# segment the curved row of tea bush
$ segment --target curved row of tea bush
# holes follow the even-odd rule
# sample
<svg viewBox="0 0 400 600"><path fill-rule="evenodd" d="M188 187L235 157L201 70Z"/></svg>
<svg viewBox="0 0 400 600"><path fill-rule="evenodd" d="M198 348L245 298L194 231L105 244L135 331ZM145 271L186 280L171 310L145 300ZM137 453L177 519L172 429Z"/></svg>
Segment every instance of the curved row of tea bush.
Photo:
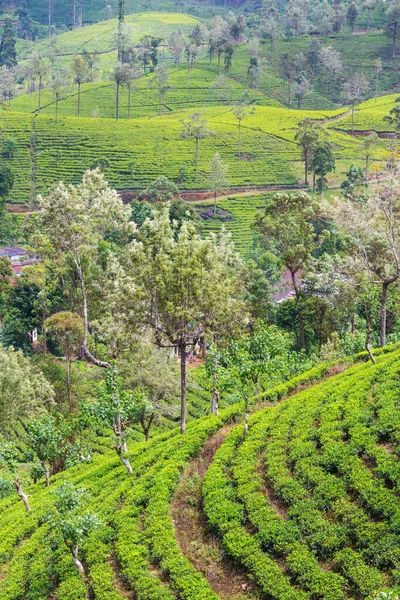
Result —
<svg viewBox="0 0 400 600"><path fill-rule="evenodd" d="M250 571L262 589L274 598L304 597L337 600L350 597L363 600L388 585L399 591L400 523L399 487L400 481L400 465L397 453L400 439L400 415L398 399L400 388L400 351L380 355L377 365L365 364L354 366L346 372L299 393L276 406L258 412L251 418L249 434L243 439L241 427L234 429L217 453L203 483L204 506L210 525L217 530L228 553ZM268 581L263 580L267 564L269 575ZM283 384L282 396L289 392ZM275 389L270 400L278 398Z"/></svg>

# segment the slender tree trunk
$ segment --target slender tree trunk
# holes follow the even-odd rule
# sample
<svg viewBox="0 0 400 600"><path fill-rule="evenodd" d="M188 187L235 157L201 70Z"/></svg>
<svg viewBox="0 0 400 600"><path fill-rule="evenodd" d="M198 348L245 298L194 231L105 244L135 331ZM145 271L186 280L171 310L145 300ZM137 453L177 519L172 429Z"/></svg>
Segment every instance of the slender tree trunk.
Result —
<svg viewBox="0 0 400 600"><path fill-rule="evenodd" d="M216 203L217 197L217 192L218 191L214 190L214 205L213 214L215 215L217 211L217 201Z"/></svg>
<svg viewBox="0 0 400 600"><path fill-rule="evenodd" d="M218 416L219 393L217 387L217 376L215 372L212 374L213 382L213 386L212 397L211 406L212 414Z"/></svg>
<svg viewBox="0 0 400 600"><path fill-rule="evenodd" d="M295 292L296 302L299 318L299 341L301 349L305 349L305 336L304 325L302 305L301 301L300 292L296 280L296 272L290 271L291 275L293 288Z"/></svg>
<svg viewBox="0 0 400 600"><path fill-rule="evenodd" d="M76 261L77 272L80 285L81 289L82 299L82 305L84 333L82 347L81 346L82 356L97 366L104 368L109 368L110 364L108 362L97 360L87 348L88 336L88 318L87 299L82 269L80 263Z"/></svg>
<svg viewBox="0 0 400 600"><path fill-rule="evenodd" d="M238 125L238 158L240 161L241 157L241 120L239 120Z"/></svg>
<svg viewBox="0 0 400 600"><path fill-rule="evenodd" d="M356 316L355 312L352 313L351 322L351 334L354 335L356 330Z"/></svg>
<svg viewBox="0 0 400 600"><path fill-rule="evenodd" d="M305 185L308 185L308 158L306 157L304 162L305 164L305 176L304 181Z"/></svg>
<svg viewBox="0 0 400 600"><path fill-rule="evenodd" d="M380 320L380 346L383 347L386 345L386 330L387 312L386 308L387 304L387 300L389 283L384 282L382 285L381 299Z"/></svg>
<svg viewBox="0 0 400 600"><path fill-rule="evenodd" d="M331 105L332 111L334 108L334 104L335 86L335 79L333 76L331 87Z"/></svg>
<svg viewBox="0 0 400 600"><path fill-rule="evenodd" d="M355 102L353 99L352 104L352 135L354 135L354 120L355 106Z"/></svg>
<svg viewBox="0 0 400 600"><path fill-rule="evenodd" d="M316 186L316 173L314 168L313 170L313 184L312 188L313 192L315 192Z"/></svg>
<svg viewBox="0 0 400 600"><path fill-rule="evenodd" d="M199 149L199 138L196 137L196 165L195 178L196 182L198 178L198 167Z"/></svg>
<svg viewBox="0 0 400 600"><path fill-rule="evenodd" d="M22 484L19 478L20 477L16 477L13 483L16 488L18 496L21 498L25 506L26 511L30 511L31 509L29 504L28 497L23 491Z"/></svg>
<svg viewBox="0 0 400 600"><path fill-rule="evenodd" d="M74 565L82 577L83 575L84 577L84 569L82 564L79 559L78 554L78 546L76 543L71 549L72 560Z"/></svg>
<svg viewBox="0 0 400 600"><path fill-rule="evenodd" d="M146 442L149 440L150 430L150 428L153 422L154 418L154 413L152 413L147 424L146 423L144 417L140 417L140 422L144 433Z"/></svg>
<svg viewBox="0 0 400 600"><path fill-rule="evenodd" d="M132 118L131 117L131 85L129 82L128 87L128 119Z"/></svg>
<svg viewBox="0 0 400 600"><path fill-rule="evenodd" d="M42 77L40 77L39 80L38 98L38 113L42 112L41 111L41 95L42 81Z"/></svg>
<svg viewBox="0 0 400 600"><path fill-rule="evenodd" d="M288 108L292 107L291 106L291 82L289 78L288 80Z"/></svg>
<svg viewBox="0 0 400 600"><path fill-rule="evenodd" d="M366 161L365 176L365 181L368 186L369 165L369 156L367 153L366 157Z"/></svg>
<svg viewBox="0 0 400 600"><path fill-rule="evenodd" d="M393 60L396 56L396 50L397 32L397 22L394 23L393 38L392 56Z"/></svg>
<svg viewBox="0 0 400 600"><path fill-rule="evenodd" d="M365 347L368 353L370 359L372 363L376 364L376 360L372 352L371 346L372 328L371 320L372 319L368 318L367 326L366 335Z"/></svg>
<svg viewBox="0 0 400 600"><path fill-rule="evenodd" d="M78 82L78 117L82 116L81 115L81 84L82 83Z"/></svg>
<svg viewBox="0 0 400 600"><path fill-rule="evenodd" d="M186 394L187 396L186 383L186 346L184 343L180 345L180 353L181 375L181 434L185 434L186 430L186 419L187 401Z"/></svg>
<svg viewBox="0 0 400 600"><path fill-rule="evenodd" d="M116 122L118 122L119 118L119 85L117 82L116 87Z"/></svg>
<svg viewBox="0 0 400 600"><path fill-rule="evenodd" d="M50 474L49 469L45 461L41 461L41 464L45 472L46 487L49 487L50 483Z"/></svg>
<svg viewBox="0 0 400 600"><path fill-rule="evenodd" d="M220 69L221 55L222 54L218 53L218 75L220 75Z"/></svg>
<svg viewBox="0 0 400 600"><path fill-rule="evenodd" d="M56 123L58 123L58 104L59 100L57 95L56 100Z"/></svg>
<svg viewBox="0 0 400 600"><path fill-rule="evenodd" d="M69 412L72 416L73 412L73 404L72 393L71 372L71 358L68 356L66 356L67 370L67 380L68 396L69 408Z"/></svg>

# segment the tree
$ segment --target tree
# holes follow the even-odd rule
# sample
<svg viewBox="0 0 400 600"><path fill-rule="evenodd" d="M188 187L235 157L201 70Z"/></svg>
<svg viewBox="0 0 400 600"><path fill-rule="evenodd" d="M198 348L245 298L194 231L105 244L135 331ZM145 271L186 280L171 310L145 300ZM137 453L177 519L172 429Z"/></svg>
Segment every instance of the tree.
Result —
<svg viewBox="0 0 400 600"><path fill-rule="evenodd" d="M165 176L160 176L153 182L140 194L139 198L147 200L149 202L158 202L163 203L168 201L172 201L175 197L179 195L179 190L175 183L171 181Z"/></svg>
<svg viewBox="0 0 400 600"><path fill-rule="evenodd" d="M221 57L222 55L225 51L226 46L229 42L224 38L218 38L214 45L216 55L217 53L218 63L218 75L220 75L220 69Z"/></svg>
<svg viewBox="0 0 400 600"><path fill-rule="evenodd" d="M81 88L82 84L90 80L90 73L88 64L86 60L80 55L75 55L73 61L72 66L72 70L74 82L77 86L78 90L78 104L77 108L78 118L81 114Z"/></svg>
<svg viewBox="0 0 400 600"><path fill-rule="evenodd" d="M197 232L193 222L183 221L180 228L175 221L170 221L169 206L165 205L154 213L154 219L145 221L133 242L126 270L137 284L137 288L121 289L122 297L130 297L130 306L138 306L136 298L141 298L142 314L138 317L136 307L133 318L137 319L152 332L154 343L161 348L174 348L179 351L181 371L181 433L186 432L186 402L187 392L186 353L188 348L195 346L202 335L207 334L208 329L216 320L215 315L228 319L237 302L235 297L240 281L239 265L236 261L229 235L225 233L203 239Z"/></svg>
<svg viewBox="0 0 400 600"><path fill-rule="evenodd" d="M208 119L201 118L200 113L194 113L190 116L188 121L180 120L183 127L181 133L181 138L185 139L190 138L195 140L195 179L197 182L198 174L199 145L201 139L202 140L215 135L213 131L207 128Z"/></svg>
<svg viewBox="0 0 400 600"><path fill-rule="evenodd" d="M381 71L382 73L383 67L382 62L380 58L379 58L374 61L375 75L375 96L376 98L379 94L379 78Z"/></svg>
<svg viewBox="0 0 400 600"><path fill-rule="evenodd" d="M197 56L198 48L195 44L187 44L185 48L185 53L187 61L188 84L190 87L190 82L191 70Z"/></svg>
<svg viewBox="0 0 400 600"><path fill-rule="evenodd" d="M367 11L367 31L371 30L370 29L371 21L371 15L372 11L376 9L378 5L378 0L363 0L362 4L363 8L363 9Z"/></svg>
<svg viewBox="0 0 400 600"><path fill-rule="evenodd" d="M0 67L0 97L2 97L5 103L8 99L9 104L14 91L15 83L15 75L13 69L10 69L5 66Z"/></svg>
<svg viewBox="0 0 400 600"><path fill-rule="evenodd" d="M119 117L119 106L120 90L121 86L127 83L129 79L130 75L129 74L130 70L129 66L118 62L115 66L112 75L114 83L115 81L116 89L115 101L116 107L116 120L118 123Z"/></svg>
<svg viewBox="0 0 400 600"><path fill-rule="evenodd" d="M313 38L310 43L306 52L305 55L310 71L310 82L312 86L315 75L315 73L321 62L321 52L322 48L321 44L317 38Z"/></svg>
<svg viewBox="0 0 400 600"><path fill-rule="evenodd" d="M185 37L183 32L181 28L179 28L172 32L169 39L169 46L170 50L174 57L176 66L180 64L181 57L183 52L185 48Z"/></svg>
<svg viewBox="0 0 400 600"><path fill-rule="evenodd" d="M235 42L238 43L240 39L240 38L245 31L246 29L246 24L245 19L243 15L239 15L235 21L230 28L230 32Z"/></svg>
<svg viewBox="0 0 400 600"><path fill-rule="evenodd" d="M225 45L224 52L224 68L226 73L228 73L232 65L232 60L234 52L234 45L229 42Z"/></svg>
<svg viewBox="0 0 400 600"><path fill-rule="evenodd" d="M350 28L353 33L354 33L358 15L358 9L356 3L352 1L349 6L347 11L346 18Z"/></svg>
<svg viewBox="0 0 400 600"><path fill-rule="evenodd" d="M55 188L48 191L47 196L37 198L41 209L40 220L49 244L49 253L59 252L63 261L72 261L79 284L81 293L83 328L82 356L97 366L106 367L108 363L96 359L88 349L89 317L86 287L86 271L95 257L100 241L108 234L117 232L122 235L127 234L133 230L129 222L130 214L129 206L125 207L118 193L114 190L110 189L103 175L99 170L84 172L82 183L76 187L71 184L68 188L61 182Z"/></svg>
<svg viewBox="0 0 400 600"><path fill-rule="evenodd" d="M32 63L32 73L33 77L37 77L39 79L38 90L38 114L41 110L41 91L43 87L43 78L49 73L50 67L50 62L48 58L39 53L34 52L31 57Z"/></svg>
<svg viewBox="0 0 400 600"><path fill-rule="evenodd" d="M14 181L14 175L8 166L3 163L0 167L0 198L3 200L9 195L13 187Z"/></svg>
<svg viewBox="0 0 400 600"><path fill-rule="evenodd" d="M56 118L56 122L58 122L58 114L59 102L63 95L67 93L67 90L70 82L68 74L64 69L58 69L53 72L52 77L49 86L49 88L53 95L55 99Z"/></svg>
<svg viewBox="0 0 400 600"><path fill-rule="evenodd" d="M229 184L226 178L226 174L228 169L228 165L223 162L218 153L216 153L211 161L210 161L208 178L207 180L208 186L214 195L214 208L213 212L216 214L217 205L216 204L217 193L221 192L227 188Z"/></svg>
<svg viewBox="0 0 400 600"><path fill-rule="evenodd" d="M238 158L240 161L241 155L241 129L242 121L255 112L253 106L254 100L247 89L241 96L238 102L233 107L231 111L237 119L238 125Z"/></svg>
<svg viewBox="0 0 400 600"><path fill-rule="evenodd" d="M122 50L122 41L123 29L125 13L125 0L118 0L118 44L117 48L118 52L118 62L122 64L123 63Z"/></svg>
<svg viewBox="0 0 400 600"><path fill-rule="evenodd" d="M311 119L307 118L299 122L295 137L302 149L302 156L304 161L305 171L304 183L308 186L308 175L313 159L315 150L317 147L322 135L325 133L323 128Z"/></svg>
<svg viewBox="0 0 400 600"><path fill-rule="evenodd" d="M342 96L345 101L351 103L352 117L352 134L354 134L354 121L355 105L357 101L360 101L364 94L369 90L370 84L366 77L361 73L356 72L348 81L344 83L343 87Z"/></svg>
<svg viewBox="0 0 400 600"><path fill-rule="evenodd" d="M156 89L159 97L160 107L160 114L164 114L165 98L166 94L172 89L172 85L170 85L169 80L169 71L164 62L155 70L155 73L151 83Z"/></svg>
<svg viewBox="0 0 400 600"><path fill-rule="evenodd" d="M310 83L307 79L303 78L300 78L299 81L295 82L295 96L298 102L298 110L300 110L302 106L302 102L304 97L312 92L312 89Z"/></svg>
<svg viewBox="0 0 400 600"><path fill-rule="evenodd" d="M365 182L368 186L369 163L374 151L377 147L379 142L379 136L374 132L365 138L363 143L363 147L365 154Z"/></svg>
<svg viewBox="0 0 400 600"><path fill-rule="evenodd" d="M326 175L331 172L335 170L335 158L329 143L325 143L325 144L316 148L314 153L313 162L313 167L315 174L319 176L319 180L318 180L320 192L321 200L323 197L323 189L326 182Z"/></svg>
<svg viewBox="0 0 400 600"><path fill-rule="evenodd" d="M302 300L302 293L300 277L305 277L313 262L313 253L320 245L324 238L318 238L314 224L319 212L319 205L313 197L304 192L296 193L279 193L274 195L269 202L265 211L256 221L256 227L263 241L281 261L290 274L294 292L299 321L299 344L301 349L305 349L305 335Z"/></svg>
<svg viewBox="0 0 400 600"><path fill-rule="evenodd" d="M79 549L88 535L100 526L99 520L95 514L88 511L82 513L83 504L88 498L88 492L83 488L76 488L72 482L65 480L52 492L54 499L54 508L48 518L50 529L58 533L62 536L64 543L70 552L73 563L82 578L84 578L84 569L79 557Z"/></svg>
<svg viewBox="0 0 400 600"><path fill-rule="evenodd" d="M331 97L332 107L333 109L335 97L335 87L336 79L338 75L342 69L342 65L341 56L339 52L330 46L321 48L321 63L324 68L326 72L327 79L326 80L326 96L328 99L329 83L331 87Z"/></svg>
<svg viewBox="0 0 400 600"><path fill-rule="evenodd" d="M280 73L282 78L287 81L288 85L288 108L290 108L291 102L291 85L296 76L297 70L297 66L296 59L293 55L288 53L284 53L280 60Z"/></svg>
<svg viewBox="0 0 400 600"><path fill-rule="evenodd" d="M6 137L4 140L4 145L8 159L12 159L15 153L19 148L19 145L16 139L11 137Z"/></svg>
<svg viewBox="0 0 400 600"><path fill-rule="evenodd" d="M396 138L397 140L400 130L400 106L397 104L390 110L389 115L384 115L383 120L393 126L394 126Z"/></svg>
<svg viewBox="0 0 400 600"><path fill-rule="evenodd" d="M107 4L106 8L105 9L105 13L104 18L107 22L107 20L111 20L113 17L113 13L112 8L110 4Z"/></svg>
<svg viewBox="0 0 400 600"><path fill-rule="evenodd" d="M400 193L398 183L398 166L395 160L390 171L390 180L388 185L382 186L365 202L353 202L345 199L331 207L326 207L326 211L351 239L352 243L351 255L355 270L364 270L369 278L370 283L381 287L380 310L380 343L382 347L386 345L387 308L388 294L389 288L400 278Z"/></svg>
<svg viewBox="0 0 400 600"><path fill-rule="evenodd" d="M14 25L11 19L6 19L4 25L3 33L0 44L0 66L4 66L10 69L17 65L16 38Z"/></svg>
<svg viewBox="0 0 400 600"><path fill-rule="evenodd" d="M279 26L277 18L275 18L271 16L272 17L269 17L265 23L265 30L270 40L270 47L272 51L275 48L276 42L279 32Z"/></svg>
<svg viewBox="0 0 400 600"><path fill-rule="evenodd" d="M43 375L21 351L15 351L12 347L6 348L0 345L0 362L1 366L0 373L0 427L3 431L7 427L12 427L17 419L23 417L28 418L41 412L44 408L53 406L54 391Z"/></svg>
<svg viewBox="0 0 400 600"><path fill-rule="evenodd" d="M52 335L63 352L65 358L67 370L68 401L71 415L74 411L72 395L71 370L71 365L74 355L78 352L82 345L83 339L83 325L82 318L77 314L66 311L60 312L52 316L45 321L44 326L48 332Z"/></svg>
<svg viewBox="0 0 400 600"><path fill-rule="evenodd" d="M15 445L11 443L4 442L0 442L0 472L6 474L0 480L0 488L7 491L15 488L16 492L23 502L26 510L28 513L31 509L29 503L28 497L24 492L21 480L18 474L19 453Z"/></svg>
<svg viewBox="0 0 400 600"><path fill-rule="evenodd" d="M46 487L50 486L50 480L51 472L56 462L65 456L67 439L71 432L70 428L62 418L56 419L48 414L42 419L36 419L27 423L28 445L38 459L45 473Z"/></svg>
<svg viewBox="0 0 400 600"><path fill-rule="evenodd" d="M287 30L293 30L295 37L300 37L307 29L307 21L305 12L303 7L303 3L291 2L285 14L285 21Z"/></svg>
<svg viewBox="0 0 400 600"><path fill-rule="evenodd" d="M341 187L345 196L350 200L354 200L357 193L360 188L365 188L365 177L364 170L360 167L353 164L350 168L346 174L346 179L342 182Z"/></svg>
<svg viewBox="0 0 400 600"><path fill-rule="evenodd" d="M394 59L396 56L397 44L397 40L398 32L400 24L400 4L399 0L394 0L390 4L388 9L386 12L386 17L387 21L386 30L387 35L392 38L392 58Z"/></svg>

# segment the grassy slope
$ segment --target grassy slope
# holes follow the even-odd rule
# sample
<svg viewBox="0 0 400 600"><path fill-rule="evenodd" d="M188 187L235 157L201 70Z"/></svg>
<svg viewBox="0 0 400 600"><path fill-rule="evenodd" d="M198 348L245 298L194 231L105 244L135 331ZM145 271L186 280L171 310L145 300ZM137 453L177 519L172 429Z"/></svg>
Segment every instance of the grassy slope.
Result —
<svg viewBox="0 0 400 600"><path fill-rule="evenodd" d="M181 554L176 542L169 512L172 497L182 471L212 434L241 413L242 405L236 405L221 412L221 417L206 417L189 424L185 438L180 437L176 430L153 439L150 443L131 444L129 453L135 475L129 478L113 453L94 458L90 465L76 467L55 478L50 490L43 489L41 484L28 489L33 512L25 514L22 503L13 495L0 502L0 600L21 600L21 589L25 600L41 600L50 596L62 600L82 600L85 596L85 587L72 566L68 550L59 537L49 532L46 517L52 502L51 491L64 476L91 492L87 507L101 518L102 526L90 538L83 549L89 580L97 600L122 600L132 589L141 600L165 599L217 600L208 583ZM275 437L285 432L286 414L296 424L299 415L303 436L316 430L303 420L320 405L325 428L320 434L329 435L329 415L334 414L333 426L349 428L351 447L341 446L351 452L355 476L364 456L379 456L379 467L371 464L373 479L365 465L362 470L363 479L350 481L350 502L359 499L365 504L364 516L370 524L360 557L363 572L353 571L353 578L364 579L367 587L375 573L368 564L368 552L380 552L375 548L373 534L379 532L396 513L395 490L384 486L384 476L398 486L395 453L399 444L398 381L400 354L396 351L378 358L377 366L361 365L320 385L317 393L305 391L266 413L278 419ZM258 566L272 559L261 550L255 550L259 544L255 537L248 550L240 528L241 505L230 486L220 486L218 467L222 464L220 455L215 465L217 471L206 483L206 509L215 526L218 515L230 521L225 533L235 526L237 534L225 542L225 549L232 554L233 542L237 540L235 559L240 563L246 555L246 569L259 581ZM320 379L327 371L327 367L320 367L266 393L265 402L277 400L306 383ZM304 554L299 554L294 583L304 589L297 591L301 598L308 599L307 583L310 572L310 562L303 564ZM263 585L270 585L269 595L277 600L288 600L292 586L283 589L274 578L277 570L270 570L268 579L262 576ZM262 428L266 412L261 411L252 418L249 442ZM342 561L339 568L354 590L351 570ZM257 485L260 472L253 475L254 461L247 471ZM374 524L373 513L382 506L382 518ZM260 445L257 440L248 450L250 458ZM392 450L378 444L378 435L382 436ZM267 526L269 517L276 523L276 517L266 512L263 523ZM343 419L337 417L337 410L344 402ZM234 476L239 477L239 460L243 453L237 458ZM231 509L227 510L225 493L230 494ZM395 550L400 543L393 538L390 546ZM316 440L314 436L307 446L309 453ZM295 475L303 483L298 465ZM304 518L316 519L316 515L307 513ZM354 526L348 525L346 535L350 535ZM323 562L324 568L331 569L331 562ZM321 502L312 509L323 511ZM116 575L117 571L123 575L126 584ZM326 501L332 503L336 496L330 495ZM338 445L342 438L338 435L334 440ZM361 596L357 592L351 595L358 600ZM212 497L212 482L217 486ZM296 567L293 562L287 566L292 570ZM251 518L255 507L249 506ZM371 413L375 406L377 417ZM255 552L259 561L253 561ZM231 477L231 469L225 475Z"/></svg>
<svg viewBox="0 0 400 600"><path fill-rule="evenodd" d="M270 184L292 184L298 182L291 167L292 162L300 159L299 149L294 139L295 129L300 119L309 116L316 119L323 119L325 115L321 112L291 111L279 108L259 106L242 124L242 161L237 158L237 121L228 107L214 107L201 110L215 136L202 141L200 148L199 178L197 183L194 178L194 142L189 139L180 139L181 126L180 120L188 117L191 111L172 113L157 117L122 120L117 123L109 119L94 119L70 117L60 118L58 125L53 118L43 114L35 118L37 191L43 191L55 181L78 182L84 170L90 167L97 158L107 155L112 165L106 174L111 184L118 189L130 188L141 189L160 174L164 174L173 179L178 179L181 167L186 165L187 173L181 188L205 188L208 165L213 155L218 151L229 166L229 181L232 186L252 186ZM29 194L31 126L32 118L30 114L10 112L4 109L1 119L7 134L17 138L20 148L10 163L17 168L19 174L10 201L27 201ZM332 132L332 140L337 142L337 153L345 159L357 156L358 142L347 136ZM132 166L135 173L134 180L131 173Z"/></svg>

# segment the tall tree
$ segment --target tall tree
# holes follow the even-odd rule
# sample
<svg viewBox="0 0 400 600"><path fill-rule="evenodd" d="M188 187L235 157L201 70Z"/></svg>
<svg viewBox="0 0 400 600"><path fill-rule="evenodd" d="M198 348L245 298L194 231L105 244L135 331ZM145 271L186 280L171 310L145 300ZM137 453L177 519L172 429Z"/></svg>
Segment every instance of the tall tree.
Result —
<svg viewBox="0 0 400 600"><path fill-rule="evenodd" d="M38 198L41 209L40 220L48 242L48 251L53 253L58 252L62 261L72 261L75 273L79 283L81 294L83 329L82 355L88 360L98 366L105 367L109 364L96 359L88 348L89 322L89 311L87 295L86 277L98 250L98 245L105 235L117 232L123 234L131 231L130 216L130 208L124 206L122 200L115 190L110 189L103 175L99 170L84 172L82 183L78 187L72 186L67 187L62 183L47 192L47 196Z"/></svg>
<svg viewBox="0 0 400 600"><path fill-rule="evenodd" d="M16 37L14 25L12 19L6 19L4 25L3 33L0 44L0 66L5 66L8 68L14 68L17 64Z"/></svg>
<svg viewBox="0 0 400 600"><path fill-rule="evenodd" d="M122 50L122 42L123 26L125 19L125 0L118 0L118 48L117 46L118 54L118 62L123 63Z"/></svg>
<svg viewBox="0 0 400 600"><path fill-rule="evenodd" d="M382 60L379 58L374 61L375 75L375 96L376 98L379 94L379 77L383 69Z"/></svg>
<svg viewBox="0 0 400 600"><path fill-rule="evenodd" d="M77 112L79 118L81 114L81 88L82 84L90 80L90 74L89 67L87 61L79 54L74 56L72 67L73 78L74 82L77 86L78 90Z"/></svg>
<svg viewBox="0 0 400 600"><path fill-rule="evenodd" d="M55 106L56 122L58 122L59 110L59 103L62 98L67 93L70 82L69 76L67 72L63 69L58 69L53 72L51 80L49 84L49 88L53 95L55 100Z"/></svg>
<svg viewBox="0 0 400 600"><path fill-rule="evenodd" d="M16 492L23 502L27 513L31 510L28 497L24 491L20 477L18 473L19 459L19 454L15 445L10 442L0 442L0 473L2 476L0 479L0 485L2 489L7 488L11 489L15 488Z"/></svg>
<svg viewBox="0 0 400 600"><path fill-rule="evenodd" d="M172 89L172 85L170 84L169 73L168 67L163 62L155 71L154 77L151 81L151 85L156 89L159 97L160 109L160 114L164 114L165 101L165 97L168 92Z"/></svg>
<svg viewBox="0 0 400 600"><path fill-rule="evenodd" d="M352 134L354 134L354 120L355 106L356 102L361 100L364 95L368 90L370 86L370 83L366 77L361 73L355 72L349 80L344 83L343 87L342 96L345 101L351 103L352 129Z"/></svg>
<svg viewBox="0 0 400 600"><path fill-rule="evenodd" d="M32 75L38 79L38 108L37 110L39 114L41 110L41 94L43 86L43 78L49 73L50 69L50 62L48 58L39 53L34 52L31 57L32 65Z"/></svg>
<svg viewBox="0 0 400 600"><path fill-rule="evenodd" d="M115 94L116 116L117 123L119 119L120 94L121 86L125 85L129 80L130 66L126 65L119 62L115 65L112 75L116 90Z"/></svg>
<svg viewBox="0 0 400 600"><path fill-rule="evenodd" d="M256 227L263 241L271 251L280 258L285 269L289 271L295 296L299 322L299 344L302 349L306 348L303 309L303 296L301 284L301 278L306 276L313 263L313 252L319 247L322 238L318 239L315 224L319 211L319 205L313 197L304 192L296 193L279 193L274 195L268 203L265 212L256 220Z"/></svg>
<svg viewBox="0 0 400 600"><path fill-rule="evenodd" d="M319 143L321 138L325 131L323 127L314 122L312 119L307 118L299 122L295 137L302 149L302 156L304 161L305 173L304 181L305 185L308 185L308 174L313 161L314 153Z"/></svg>
<svg viewBox="0 0 400 600"><path fill-rule="evenodd" d="M334 107L335 95L335 87L336 79L342 70L342 62L340 53L337 50L330 46L321 48L321 63L325 70L326 74L326 98L328 98L329 88L329 84L331 87L331 98L332 108Z"/></svg>
<svg viewBox="0 0 400 600"><path fill-rule="evenodd" d="M353 0L349 5L346 16L348 24L351 29L352 32L355 33L354 32L356 25L358 14L358 9L356 4Z"/></svg>
<svg viewBox="0 0 400 600"><path fill-rule="evenodd" d="M213 131L208 129L207 125L208 121L204 118L201 118L200 113L193 113L187 121L183 120L180 121L182 125L181 138L185 139L188 138L194 139L195 143L195 179L197 182L198 174L199 145L201 139L202 140L215 135Z"/></svg>
<svg viewBox="0 0 400 600"><path fill-rule="evenodd" d="M141 298L142 315L138 317L137 307L133 318L138 319L152 331L154 342L160 347L169 347L179 350L181 371L181 433L186 432L186 401L187 397L186 354L188 348L195 346L201 336L207 333L208 325L207 317L216 314L228 318L237 303L235 296L240 284L240 271L229 236L225 233L203 239L191 221L183 221L179 230L177 222L170 220L169 205L165 206L155 213L153 220L147 219L138 232L136 238L133 242L126 269L128 274L136 283L137 287L131 285L128 290L121 286L121 297L130 298L129 306L137 306L137 300Z"/></svg>
<svg viewBox="0 0 400 600"><path fill-rule="evenodd" d="M394 59L396 56L397 44L397 40L400 24L400 0L394 0L390 4L388 9L386 12L386 21L387 19L386 29L387 35L392 38L392 58Z"/></svg>
<svg viewBox="0 0 400 600"><path fill-rule="evenodd" d="M369 164L371 159L374 151L378 147L379 139L378 135L374 132L365 138L363 143L363 147L365 155L365 182L368 186Z"/></svg>
<svg viewBox="0 0 400 600"><path fill-rule="evenodd" d="M231 110L237 120L238 124L238 159L241 160L241 128L243 120L247 118L249 115L254 113L254 108L253 106L254 100L247 89L241 96L238 102L235 104Z"/></svg>
<svg viewBox="0 0 400 600"><path fill-rule="evenodd" d="M216 201L217 197L217 193L226 190L229 184L226 178L228 167L222 160L219 154L217 152L213 158L210 162L209 168L209 172L207 180L208 186L213 193L214 197L214 206L213 211L216 215L217 206Z"/></svg>
<svg viewBox="0 0 400 600"><path fill-rule="evenodd" d="M176 66L178 66L180 62L182 54L185 48L185 37L183 32L181 28L179 28L172 32L169 38L169 48L174 57Z"/></svg>
<svg viewBox="0 0 400 600"><path fill-rule="evenodd" d="M319 180L316 182L319 184L320 194L321 200L323 197L323 192L324 186L326 182L326 175L331 172L335 170L335 158L331 146L329 142L325 142L323 145L319 145L315 150L313 158L313 168L316 175L319 176Z"/></svg>

